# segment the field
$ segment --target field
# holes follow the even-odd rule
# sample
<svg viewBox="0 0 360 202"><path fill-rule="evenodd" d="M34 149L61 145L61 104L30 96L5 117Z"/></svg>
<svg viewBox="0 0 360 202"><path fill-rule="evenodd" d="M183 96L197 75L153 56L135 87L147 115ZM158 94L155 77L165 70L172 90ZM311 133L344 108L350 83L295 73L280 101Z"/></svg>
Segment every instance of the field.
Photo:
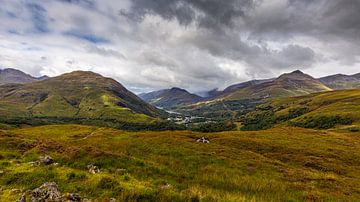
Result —
<svg viewBox="0 0 360 202"><path fill-rule="evenodd" d="M1 130L0 137L0 201L17 201L26 190L31 190L46 182L57 182L61 193L79 193L83 198L107 201L111 198L115 198L119 201L358 201L360 196L360 132L340 128L329 130L317 130L280 126L268 130L249 132L238 131L206 134L187 131L157 132L128 132L114 129L75 125L51 125L28 128ZM46 154L52 156L58 165L36 166L28 164ZM89 174L87 167L90 163L99 167L101 172L97 174ZM209 138L210 144L196 143L197 139L203 136ZM20 192L13 191L19 188Z"/></svg>

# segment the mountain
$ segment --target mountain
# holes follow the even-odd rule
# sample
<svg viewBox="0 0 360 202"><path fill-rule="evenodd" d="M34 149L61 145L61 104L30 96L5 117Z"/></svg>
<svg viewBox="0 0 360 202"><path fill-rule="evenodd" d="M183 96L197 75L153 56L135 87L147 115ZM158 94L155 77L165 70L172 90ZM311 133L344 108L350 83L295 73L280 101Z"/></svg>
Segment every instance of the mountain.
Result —
<svg viewBox="0 0 360 202"><path fill-rule="evenodd" d="M252 80L245 82L237 84L232 85L224 89L225 90L221 93L224 94L228 94L234 92L238 90L252 86L257 85L264 83L273 81L275 79L265 79L263 80Z"/></svg>
<svg viewBox="0 0 360 202"><path fill-rule="evenodd" d="M12 83L28 83L36 81L44 80L49 78L50 77L44 76L37 78L23 72L19 70L8 68L6 69L0 70L0 85Z"/></svg>
<svg viewBox="0 0 360 202"><path fill-rule="evenodd" d="M351 89L360 88L360 72L359 74L351 75L338 74L320 78L319 81L320 81L329 87L336 90L347 89Z"/></svg>
<svg viewBox="0 0 360 202"><path fill-rule="evenodd" d="M251 99L260 99L274 97L287 97L303 95L316 92L328 91L333 90L316 79L298 70L293 72L284 74L270 82L264 82L246 87L235 91L223 97L223 98L228 100Z"/></svg>
<svg viewBox="0 0 360 202"><path fill-rule="evenodd" d="M110 78L106 78L96 73L83 71L76 71L56 77L41 81L25 84L9 84L0 86L0 113L2 116L21 117L63 117L80 118L111 119L126 122L147 122L166 113L146 103L129 91L116 81Z"/></svg>
<svg viewBox="0 0 360 202"><path fill-rule="evenodd" d="M183 89L177 88L170 88L172 89L168 89L141 94L138 96L140 97L145 101L154 105L158 107L161 107L167 109L171 109L174 107L191 104L201 101L203 98L197 95L189 93L189 92Z"/></svg>

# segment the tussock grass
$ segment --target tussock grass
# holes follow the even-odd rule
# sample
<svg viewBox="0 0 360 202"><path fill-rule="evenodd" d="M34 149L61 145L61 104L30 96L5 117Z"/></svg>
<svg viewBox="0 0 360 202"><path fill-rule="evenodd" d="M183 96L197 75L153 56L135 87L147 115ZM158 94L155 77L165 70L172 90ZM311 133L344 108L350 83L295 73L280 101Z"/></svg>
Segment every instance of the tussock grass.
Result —
<svg viewBox="0 0 360 202"><path fill-rule="evenodd" d="M38 127L0 131L0 170L5 171L0 177L0 201L17 201L21 194L11 194L10 189L30 190L48 181L55 181L63 193L78 193L85 198L104 200L114 197L122 201L356 201L360 196L360 189L358 185L360 181L360 133L341 129L324 131L289 127L278 127L263 131L250 132L236 131L206 134L188 131L156 132L127 132L114 129L75 125L52 125ZM39 155L49 154L60 164L56 166L31 166L27 162L36 160ZM101 173L93 175L87 172L87 164L93 164L101 168ZM197 143L196 139L205 136L210 139L210 144Z"/></svg>

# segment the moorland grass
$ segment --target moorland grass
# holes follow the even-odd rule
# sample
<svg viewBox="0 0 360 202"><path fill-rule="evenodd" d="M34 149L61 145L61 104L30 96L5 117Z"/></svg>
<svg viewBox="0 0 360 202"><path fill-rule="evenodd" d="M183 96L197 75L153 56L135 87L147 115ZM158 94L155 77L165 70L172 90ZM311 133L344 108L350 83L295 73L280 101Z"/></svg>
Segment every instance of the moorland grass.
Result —
<svg viewBox="0 0 360 202"><path fill-rule="evenodd" d="M11 193L11 189L31 190L45 182L55 181L63 193L78 193L82 196L90 199L107 200L113 197L121 201L356 201L360 196L360 135L359 131L337 130L325 131L279 126L265 131L247 132L237 131L207 134L188 131L142 132L127 132L114 129L75 125L54 125L29 128L4 130L0 132L0 170L5 171L0 177L0 201L17 201L22 193ZM51 155L59 165L43 166L32 166L28 163L45 154ZM89 163L101 168L101 173L95 175L88 173L86 167ZM210 139L210 144L197 143L196 139L204 136Z"/></svg>

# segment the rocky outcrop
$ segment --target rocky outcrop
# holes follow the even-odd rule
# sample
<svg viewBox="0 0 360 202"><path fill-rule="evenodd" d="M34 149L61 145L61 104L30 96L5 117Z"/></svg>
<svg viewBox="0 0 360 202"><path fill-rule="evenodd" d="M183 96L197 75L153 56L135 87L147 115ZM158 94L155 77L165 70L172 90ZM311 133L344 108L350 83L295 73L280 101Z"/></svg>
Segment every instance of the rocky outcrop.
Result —
<svg viewBox="0 0 360 202"><path fill-rule="evenodd" d="M96 166L92 164L91 164L87 166L88 172L92 174L100 173L100 169Z"/></svg>
<svg viewBox="0 0 360 202"><path fill-rule="evenodd" d="M58 188L57 184L54 182L47 182L32 191L23 194L19 201L20 202L28 202L26 201L33 202L80 202L81 198L78 194L72 193L64 195L62 195Z"/></svg>
<svg viewBox="0 0 360 202"><path fill-rule="evenodd" d="M50 183L45 183L41 186L38 188L37 188L30 193L30 202L35 202L44 201L44 202L48 201L61 202L65 201L62 196L58 188L57 184L53 182L48 182Z"/></svg>

